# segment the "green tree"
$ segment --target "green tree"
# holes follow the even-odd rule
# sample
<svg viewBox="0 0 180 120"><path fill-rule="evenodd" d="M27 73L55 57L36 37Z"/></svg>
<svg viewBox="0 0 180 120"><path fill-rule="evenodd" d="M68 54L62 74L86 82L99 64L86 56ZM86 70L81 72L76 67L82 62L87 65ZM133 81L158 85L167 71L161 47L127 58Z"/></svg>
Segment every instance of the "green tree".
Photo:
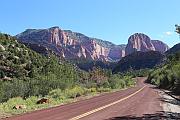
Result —
<svg viewBox="0 0 180 120"><path fill-rule="evenodd" d="M179 35L180 33L180 26L176 24L175 26L176 28L175 33L176 31Z"/></svg>
<svg viewBox="0 0 180 120"><path fill-rule="evenodd" d="M180 38L180 26L176 24L175 26L176 28L175 32L179 34L179 40Z"/></svg>
<svg viewBox="0 0 180 120"><path fill-rule="evenodd" d="M4 78L5 77L5 73L1 70L0 71L0 78Z"/></svg>

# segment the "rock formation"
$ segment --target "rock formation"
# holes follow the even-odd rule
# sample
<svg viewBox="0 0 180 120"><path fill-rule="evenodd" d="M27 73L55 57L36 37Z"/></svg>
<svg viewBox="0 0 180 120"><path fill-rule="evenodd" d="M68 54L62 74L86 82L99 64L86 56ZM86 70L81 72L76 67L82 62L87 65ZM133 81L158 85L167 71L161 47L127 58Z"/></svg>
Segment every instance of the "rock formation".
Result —
<svg viewBox="0 0 180 120"><path fill-rule="evenodd" d="M125 54L128 55L136 51L140 51L144 52L151 51L158 51L162 53L164 53L167 49L168 51L168 46L164 43L161 41L155 40L151 40L150 37L149 37L146 35L142 33L136 33L132 35L131 35L128 40L128 43L125 49Z"/></svg>
<svg viewBox="0 0 180 120"><path fill-rule="evenodd" d="M53 51L57 55L66 58L64 59L72 60L83 59L90 60L111 61L118 61L123 57L136 51L140 51L144 52L149 51L160 51L161 53L165 52L168 48L168 46L162 42L157 40L152 40L146 35L141 33L137 33L129 37L127 46L123 44L121 45L116 45L110 42L99 39L88 37L80 33L69 31L71 30L62 30L58 27L51 27L53 28L45 29L28 29L25 31L21 33L16 36L18 40L25 44L27 44L34 50L40 53L46 52L49 50Z"/></svg>
<svg viewBox="0 0 180 120"><path fill-rule="evenodd" d="M154 46L156 51L158 51L162 53L166 52L169 48L168 45L167 45L161 41L157 40L151 40L151 41Z"/></svg>
<svg viewBox="0 0 180 120"><path fill-rule="evenodd" d="M58 27L51 27L53 28L45 29L28 29L22 33L21 33L16 36L18 40L25 44L38 44L38 46L41 46L41 51L43 46L46 48L50 49L59 55L67 59L71 59L84 58L90 60L112 61L116 61L121 59L124 55L124 51L125 47L119 46L114 44L110 42L88 37L80 33L73 32L69 30L62 30ZM37 49L37 48L33 50L39 51Z"/></svg>

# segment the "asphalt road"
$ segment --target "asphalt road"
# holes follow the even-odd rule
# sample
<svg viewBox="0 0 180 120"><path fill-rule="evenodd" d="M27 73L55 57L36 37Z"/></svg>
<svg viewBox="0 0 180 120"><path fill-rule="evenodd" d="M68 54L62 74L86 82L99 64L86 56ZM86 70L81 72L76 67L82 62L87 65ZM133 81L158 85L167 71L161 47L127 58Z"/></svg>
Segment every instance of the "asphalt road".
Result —
<svg viewBox="0 0 180 120"><path fill-rule="evenodd" d="M144 83L144 82L146 78L142 77L138 78L137 79L137 86L135 87L120 91L112 93L108 93L88 99L56 107L43 110L36 111L22 115L14 116L10 118L4 119L7 120L108 120L131 119L142 119L151 116L159 116L161 115L160 111L162 111L160 97L158 94L156 89L151 85Z"/></svg>

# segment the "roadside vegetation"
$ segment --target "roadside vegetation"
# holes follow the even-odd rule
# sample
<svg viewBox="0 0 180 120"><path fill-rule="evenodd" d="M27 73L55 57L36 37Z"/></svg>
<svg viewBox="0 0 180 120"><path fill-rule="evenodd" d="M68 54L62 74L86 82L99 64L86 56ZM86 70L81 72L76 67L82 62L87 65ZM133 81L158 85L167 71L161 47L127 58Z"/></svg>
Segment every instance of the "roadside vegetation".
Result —
<svg viewBox="0 0 180 120"><path fill-rule="evenodd" d="M52 52L45 56L39 54L33 51L24 45L20 43L14 38L6 34L0 33L0 113L17 114L35 110L54 106L66 103L76 100L80 97L88 96L92 96L97 94L126 88L135 85L135 83L132 79L133 76L129 74L112 74L112 71L95 67L89 72L83 71L79 69L75 66L64 60L57 58ZM48 100L38 105L37 101L42 100L40 99L45 98Z"/></svg>
<svg viewBox="0 0 180 120"><path fill-rule="evenodd" d="M180 95L180 52L178 52L174 54L168 56L167 62L161 67L156 69L149 74L148 81L149 82L156 85L160 88L167 89L172 91L176 94Z"/></svg>

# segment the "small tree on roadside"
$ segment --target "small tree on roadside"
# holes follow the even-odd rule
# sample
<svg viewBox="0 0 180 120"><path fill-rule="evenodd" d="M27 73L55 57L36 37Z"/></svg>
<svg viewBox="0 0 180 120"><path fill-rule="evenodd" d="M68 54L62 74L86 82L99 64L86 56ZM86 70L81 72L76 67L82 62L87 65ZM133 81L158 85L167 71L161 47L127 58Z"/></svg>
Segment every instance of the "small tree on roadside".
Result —
<svg viewBox="0 0 180 120"><path fill-rule="evenodd" d="M180 26L176 24L175 26L176 28L175 32L179 34L179 38L180 36Z"/></svg>
<svg viewBox="0 0 180 120"><path fill-rule="evenodd" d="M5 77L5 73L4 72L0 70L0 78L4 78Z"/></svg>

